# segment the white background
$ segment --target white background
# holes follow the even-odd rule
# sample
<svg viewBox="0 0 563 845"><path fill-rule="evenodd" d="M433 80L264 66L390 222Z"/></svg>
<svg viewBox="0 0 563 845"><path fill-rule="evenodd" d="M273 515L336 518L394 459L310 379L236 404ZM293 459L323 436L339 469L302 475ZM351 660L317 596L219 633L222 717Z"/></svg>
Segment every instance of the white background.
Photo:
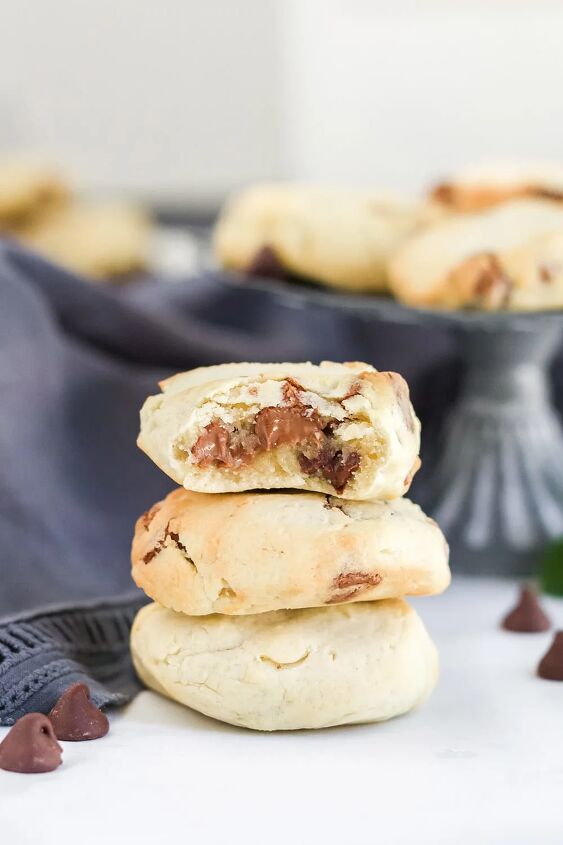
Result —
<svg viewBox="0 0 563 845"><path fill-rule="evenodd" d="M563 4L555 0L213 0L20 0L0 3L0 151L23 147L45 151L73 170L83 186L101 189L118 187L156 199L183 202L214 202L228 189L246 181L284 175L327 180L365 181L406 189L420 187L460 163L492 155L561 156L563 57Z"/></svg>

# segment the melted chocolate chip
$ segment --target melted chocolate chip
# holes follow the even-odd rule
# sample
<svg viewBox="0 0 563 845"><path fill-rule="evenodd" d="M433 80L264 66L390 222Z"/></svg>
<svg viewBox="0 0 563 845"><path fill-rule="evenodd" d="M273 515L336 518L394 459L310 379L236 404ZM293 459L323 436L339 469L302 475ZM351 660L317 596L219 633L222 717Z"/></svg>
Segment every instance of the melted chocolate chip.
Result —
<svg viewBox="0 0 563 845"><path fill-rule="evenodd" d="M550 647L539 663L537 672L540 677L548 680L563 681L563 630L559 630L555 634L553 641Z"/></svg>
<svg viewBox="0 0 563 845"><path fill-rule="evenodd" d="M345 602L356 596L370 587L378 586L382 582L382 577L377 573L369 573L356 571L356 572L341 573L334 578L332 587L336 591L327 599L326 604L335 604Z"/></svg>
<svg viewBox="0 0 563 845"><path fill-rule="evenodd" d="M53 771L62 763L62 750L58 742L52 725L47 717L39 713L30 713L17 721L0 744L0 768L9 771L23 773L41 773Z"/></svg>
<svg viewBox="0 0 563 845"><path fill-rule="evenodd" d="M346 573L342 573L335 578L333 584L336 589L345 589L354 586L364 585L369 586L377 586L382 580L381 576L377 573L353 572Z"/></svg>
<svg viewBox="0 0 563 845"><path fill-rule="evenodd" d="M342 451L333 447L329 444L325 444L315 456L307 457L304 453L298 456L299 464L302 471L309 475L317 474L329 481L337 493L342 493L350 480L359 467L361 461L359 453L351 452L345 458Z"/></svg>
<svg viewBox="0 0 563 845"><path fill-rule="evenodd" d="M250 275L266 278L285 280L288 275L273 248L268 245L264 245L255 255L248 266L246 272Z"/></svg>
<svg viewBox="0 0 563 845"><path fill-rule="evenodd" d="M561 190L537 187L534 187L529 189L528 195L537 197L558 202L563 202L563 193Z"/></svg>
<svg viewBox="0 0 563 845"><path fill-rule="evenodd" d="M89 688L85 684L78 682L69 687L59 699L49 714L49 718L57 738L64 741L80 741L97 739L106 735L109 730L109 722L106 715L94 705L90 698Z"/></svg>
<svg viewBox="0 0 563 845"><path fill-rule="evenodd" d="M234 468L242 466L250 462L259 449L259 441L253 432L246 432L230 430L215 418L210 424L206 426L191 449L191 453L197 466L206 467L222 464L228 468Z"/></svg>
<svg viewBox="0 0 563 845"><path fill-rule="evenodd" d="M267 451L282 445L288 445L293 446L310 440L319 439L322 435L323 423L318 414L308 411L302 407L266 407L256 415L255 426L255 432L262 448Z"/></svg>
<svg viewBox="0 0 563 845"><path fill-rule="evenodd" d="M530 587L522 585L518 602L515 606L504 618L501 624L503 629L515 632L529 633L547 631L551 626L550 621L541 606L536 592Z"/></svg>
<svg viewBox="0 0 563 845"><path fill-rule="evenodd" d="M202 433L198 438L191 451L197 465L205 467L210 466L217 462L230 466L234 463L229 446L230 433L226 427L221 424L218 420L214 420L205 427Z"/></svg>

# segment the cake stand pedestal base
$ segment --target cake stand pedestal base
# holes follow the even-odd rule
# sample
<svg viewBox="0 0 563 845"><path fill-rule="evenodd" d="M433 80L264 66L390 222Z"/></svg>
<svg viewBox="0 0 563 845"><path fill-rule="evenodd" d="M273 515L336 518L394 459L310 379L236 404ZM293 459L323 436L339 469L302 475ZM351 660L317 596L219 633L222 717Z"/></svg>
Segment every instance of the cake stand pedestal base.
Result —
<svg viewBox="0 0 563 845"><path fill-rule="evenodd" d="M528 575L536 571L543 547L549 539L563 534L563 431L551 403L547 368L562 338L559 323L540 321L523 329L506 323L491 330L476 326L458 328L464 370L458 402L435 437L428 430L424 461L430 468L418 492L418 500L443 528L451 547L453 567L457 570L476 573Z"/></svg>

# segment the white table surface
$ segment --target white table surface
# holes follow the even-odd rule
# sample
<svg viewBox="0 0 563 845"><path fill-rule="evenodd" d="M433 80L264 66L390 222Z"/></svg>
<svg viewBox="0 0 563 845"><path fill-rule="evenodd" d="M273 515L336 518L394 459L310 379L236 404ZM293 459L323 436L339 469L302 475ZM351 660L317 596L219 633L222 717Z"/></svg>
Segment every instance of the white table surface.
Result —
<svg viewBox="0 0 563 845"><path fill-rule="evenodd" d="M550 642L551 634L519 635L499 631L498 619L514 600L515 587L507 582L457 579L445 596L415 601L440 649L443 675L430 701L419 711L383 724L279 734L259 734L219 724L146 691L111 721L110 735L92 743L64 743L64 764L49 775L18 775L0 771L0 842L4 845L74 845L88 843L221 843L225 845L293 845L317 843L451 845L547 845L563 843L563 683L542 681L534 676L535 666ZM563 628L563 600L547 600L546 605L558 626Z"/></svg>

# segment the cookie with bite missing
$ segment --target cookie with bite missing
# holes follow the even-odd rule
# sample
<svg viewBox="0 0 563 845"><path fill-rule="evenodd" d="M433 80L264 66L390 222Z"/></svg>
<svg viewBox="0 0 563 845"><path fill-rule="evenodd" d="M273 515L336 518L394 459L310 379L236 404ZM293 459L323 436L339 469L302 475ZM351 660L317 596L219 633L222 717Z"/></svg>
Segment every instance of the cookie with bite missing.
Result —
<svg viewBox="0 0 563 845"><path fill-rule="evenodd" d="M137 520L132 548L132 576L137 585L161 605L191 615L220 614L239 615L414 595L429 595L442 592L449 585L448 546L438 526L415 504L404 498L388 501L351 501L316 493L290 492L253 492L209 495L177 489Z"/></svg>
<svg viewBox="0 0 563 845"><path fill-rule="evenodd" d="M420 424L413 411L406 382L396 373L378 372L367 364L323 362L320 366L309 364L268 364L244 363L205 367L177 375L161 383L161 393L147 399L141 411L141 426L138 445L163 471L188 490L209 493L241 492L246 490L290 488L338 495L347 499L392 498L405 494L419 465Z"/></svg>
<svg viewBox="0 0 563 845"><path fill-rule="evenodd" d="M397 599L313 609L281 611L237 617L216 614L204 617L192 617L163 608L156 603L143 607L135 619L131 634L131 652L137 673L149 688L202 713L230 724L264 731L305 729L385 720L404 713L425 701L438 680L438 653L416 612L403 601Z"/></svg>
<svg viewBox="0 0 563 845"><path fill-rule="evenodd" d="M390 285L397 298L408 305L450 308L481 308L487 310L541 310L563 308L563 205L539 199L518 199L478 213L454 216L406 242L389 264Z"/></svg>
<svg viewBox="0 0 563 845"><path fill-rule="evenodd" d="M222 211L214 233L214 249L219 262L223 267L266 277L297 276L332 287L356 291L384 291L387 287L385 268L388 258L405 238L426 225L439 214L437 206L429 202L404 199L371 190L359 190L287 183L256 185L232 197Z"/></svg>

